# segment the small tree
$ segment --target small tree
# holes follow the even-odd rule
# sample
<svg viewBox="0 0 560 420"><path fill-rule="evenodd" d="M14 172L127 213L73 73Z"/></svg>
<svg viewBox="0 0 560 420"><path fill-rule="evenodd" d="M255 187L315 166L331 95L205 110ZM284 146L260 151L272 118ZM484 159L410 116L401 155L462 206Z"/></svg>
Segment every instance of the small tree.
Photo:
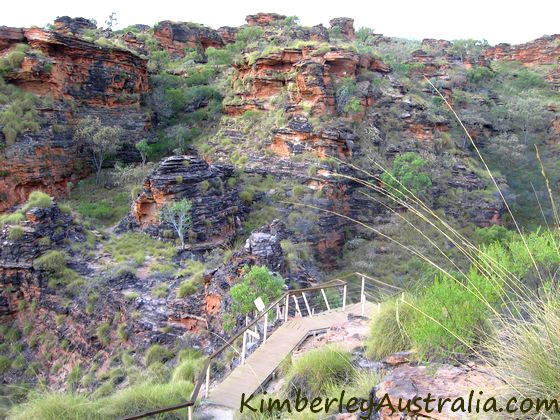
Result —
<svg viewBox="0 0 560 420"><path fill-rule="evenodd" d="M96 171L96 184L99 184L101 169L106 158L116 153L123 142L122 128L113 126L105 126L98 117L88 117L80 121L74 135L75 140L82 143L89 150L92 163Z"/></svg>
<svg viewBox="0 0 560 420"><path fill-rule="evenodd" d="M116 12L112 12L107 19L105 23L106 23L108 29L111 30L117 25L117 21Z"/></svg>
<svg viewBox="0 0 560 420"><path fill-rule="evenodd" d="M151 149L146 139L141 140L135 144L135 148L137 149L141 156L142 162L142 166L145 166L148 155L150 153Z"/></svg>
<svg viewBox="0 0 560 420"><path fill-rule="evenodd" d="M381 175L381 178L385 185L388 191L402 198L408 195L407 190L416 195L433 184L428 174L422 171L426 163L424 159L416 153L412 152L407 152L396 157L393 163L392 170Z"/></svg>
<svg viewBox="0 0 560 420"><path fill-rule="evenodd" d="M169 203L162 208L160 212L160 220L171 225L179 237L181 244L181 249L184 249L185 245L185 241L184 240L185 234L192 225L192 219L191 215L192 203L186 199L182 199L182 200Z"/></svg>
<svg viewBox="0 0 560 420"><path fill-rule="evenodd" d="M252 266L245 274L241 282L235 285L230 289L231 305L229 312L226 316L226 322L231 323L231 321L240 315L246 315L255 310L254 300L261 297L266 306L275 299L281 296L284 285L284 281L281 277L273 275L266 266Z"/></svg>

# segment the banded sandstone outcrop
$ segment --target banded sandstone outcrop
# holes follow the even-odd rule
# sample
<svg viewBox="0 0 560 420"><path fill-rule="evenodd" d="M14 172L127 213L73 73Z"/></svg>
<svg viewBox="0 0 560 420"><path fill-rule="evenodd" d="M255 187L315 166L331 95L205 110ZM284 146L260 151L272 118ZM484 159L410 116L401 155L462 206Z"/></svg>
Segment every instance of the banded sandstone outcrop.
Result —
<svg viewBox="0 0 560 420"><path fill-rule="evenodd" d="M230 242L235 236L239 227L238 214L240 210L240 203L237 190L229 186L228 181L233 176L233 167L225 165L210 165L203 160L195 156L171 156L163 161L145 181L142 190L132 204L132 215L136 224L142 229L148 229L159 232L169 227L159 228L160 223L158 216L159 212L166 203L183 199L187 199L192 202L192 227L189 235L190 249L210 249Z"/></svg>
<svg viewBox="0 0 560 420"><path fill-rule="evenodd" d="M125 161L137 160L137 152L130 153L133 143L146 136L150 126L149 116L141 108L142 98L150 88L145 60L127 51L102 47L74 36L67 35L66 27L59 25L64 31L52 32L38 28L26 29L4 28L0 29L0 54L7 54L19 44L26 44L33 49L26 53L20 67L4 74L5 80L25 91L37 95L42 104L37 106L39 131L23 133L13 145L7 145L0 153L0 165L3 169L4 176L0 178L0 211L4 211L14 205L25 201L29 193L35 189L43 190L57 197L65 194L68 182L75 182L89 173L89 164L81 148L72 141L72 128L80 117L97 115L105 124L123 126L127 142L120 157ZM0 142L5 143L3 136L0 131Z"/></svg>

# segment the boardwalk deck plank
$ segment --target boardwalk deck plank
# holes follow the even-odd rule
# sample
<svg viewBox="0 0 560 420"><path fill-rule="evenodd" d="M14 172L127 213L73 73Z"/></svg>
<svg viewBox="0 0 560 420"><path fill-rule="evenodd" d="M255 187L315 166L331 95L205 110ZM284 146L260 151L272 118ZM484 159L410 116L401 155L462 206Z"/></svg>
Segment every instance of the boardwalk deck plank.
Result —
<svg viewBox="0 0 560 420"><path fill-rule="evenodd" d="M208 401L213 404L235 409L239 409L243 392L248 396L256 393L259 389L279 366L281 363L310 332L327 328L345 321L349 314L358 314L362 311L360 303L347 306L344 312L340 309L314 315L313 317L294 318L285 323L269 336L266 343L257 348L246 360L245 364L237 368L210 392ZM366 314L373 308L372 303L366 303Z"/></svg>

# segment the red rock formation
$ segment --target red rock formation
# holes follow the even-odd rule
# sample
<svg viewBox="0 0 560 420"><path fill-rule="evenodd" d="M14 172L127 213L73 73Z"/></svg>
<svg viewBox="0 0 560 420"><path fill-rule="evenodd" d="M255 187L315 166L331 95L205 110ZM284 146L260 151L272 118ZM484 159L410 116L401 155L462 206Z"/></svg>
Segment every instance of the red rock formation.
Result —
<svg viewBox="0 0 560 420"><path fill-rule="evenodd" d="M75 35L80 34L88 30L95 30L97 27L95 23L90 20L80 17L76 18L72 18L67 16L59 17L54 21L54 27L56 31L68 35Z"/></svg>
<svg viewBox="0 0 560 420"><path fill-rule="evenodd" d="M258 13L255 15L248 15L245 19L248 25L253 26L267 26L276 23L284 21L286 18L286 16L275 13Z"/></svg>
<svg viewBox="0 0 560 420"><path fill-rule="evenodd" d="M284 157L300 154L306 152L310 152L322 158L333 156L343 159L351 156L351 149L350 145L353 138L352 134L342 129L337 130L333 129L315 132L305 117L296 114L290 121L288 126L275 130L271 148L277 155Z"/></svg>
<svg viewBox="0 0 560 420"><path fill-rule="evenodd" d="M15 205L26 201L30 193L35 190L44 191L55 197L65 196L68 190L67 186L69 182L75 183L89 173L86 161L82 158L75 158L81 155L75 147L62 142L58 144L30 144L16 151L8 150L5 158L0 157L0 165L3 169L4 176L0 177L0 212L6 210Z"/></svg>
<svg viewBox="0 0 560 420"><path fill-rule="evenodd" d="M423 39L421 43L422 47L426 47L431 48L438 50L444 50L451 46L452 43L449 41L441 39L437 39L428 38L424 39Z"/></svg>
<svg viewBox="0 0 560 420"><path fill-rule="evenodd" d="M399 399L405 400L412 400L418 396L432 395L442 399L449 398L449 402L442 406L441 412L434 411L427 413L422 410L417 415L440 420L460 419L465 418L463 413L451 411L451 400L461 397L468 402L471 390L483 391L486 395L490 395L498 389L502 389L504 385L491 371L484 367L475 365L463 366L440 365L434 372L425 366L415 366L406 364L394 369L376 388L376 396L381 399L387 394L394 407L399 407ZM402 419L402 412L394 412L386 407L379 411L382 419L393 420Z"/></svg>
<svg viewBox="0 0 560 420"><path fill-rule="evenodd" d="M146 61L127 51L115 49L110 50L80 39L46 31L38 28L24 30L25 38L30 46L41 51L53 61L52 71L45 76L29 70L33 67L31 63L12 75L8 75L7 79L25 90L42 95L46 93L45 90L55 98L67 97L96 106L107 106L135 104L139 102L138 95L148 92L149 86Z"/></svg>
<svg viewBox="0 0 560 420"><path fill-rule="evenodd" d="M0 31L0 45L9 46L23 41L43 54L27 54L19 69L3 75L6 80L24 90L40 96L50 95L55 101L51 108L42 107L39 111L40 130L36 133L25 133L25 139L19 138L15 144L7 146L0 155L0 162L4 175L0 179L0 212L14 205L25 201L30 191L40 189L56 196L65 195L67 182L75 182L88 173L89 167L80 150L73 144L70 127L74 124L76 119L85 115L97 115L108 124L127 126L127 140L132 143L144 136L148 123L144 114L138 111L142 95L149 91L149 85L146 61L127 51L103 48L78 38L37 28L16 31L12 29Z"/></svg>
<svg viewBox="0 0 560 420"><path fill-rule="evenodd" d="M353 23L354 25L354 19L350 18L341 17L332 19L329 23L332 31L334 28L338 28L343 36L348 40L352 41L356 39L355 34L354 28Z"/></svg>
<svg viewBox="0 0 560 420"><path fill-rule="evenodd" d="M486 60L498 60L517 61L529 66L537 64L560 64L560 34L557 34L549 36L545 36L530 42L518 45L502 44L486 49L483 56Z"/></svg>
<svg viewBox="0 0 560 420"><path fill-rule="evenodd" d="M164 49L173 57L185 57L185 48L193 48L203 52L210 47L221 48L225 44L218 32L210 28L204 26L191 23L166 21L162 21L157 24L154 29L154 35Z"/></svg>
<svg viewBox="0 0 560 420"><path fill-rule="evenodd" d="M25 42L25 38L23 33L23 29L3 26L0 26L0 54L1 54L16 44Z"/></svg>
<svg viewBox="0 0 560 420"><path fill-rule="evenodd" d="M192 216L192 226L189 241L194 248L206 247L211 248L227 242L235 236L237 227L235 218L239 205L237 191L226 188L227 180L232 174L233 168L226 166L210 166L202 159L192 156L171 156L163 161L160 165L145 181L143 189L132 205L132 216L136 224L144 229L160 225L159 212L164 205L168 202L185 198L191 201L193 205Z"/></svg>
<svg viewBox="0 0 560 420"><path fill-rule="evenodd" d="M224 104L225 112L231 115L239 115L245 111L258 109L267 110L275 108L271 102L285 87L289 90L291 100L295 105L311 107L313 115L327 115L333 113L335 104L333 88L335 77L346 77L355 78L362 70L368 70L385 73L391 70L381 60L366 56L347 50L334 48L321 54L314 48L292 49L287 48L258 59L253 66L246 63L236 66L238 71L237 75L233 82L234 86L243 85L243 90L236 93L234 98L228 98Z"/></svg>
<svg viewBox="0 0 560 420"><path fill-rule="evenodd" d="M238 29L234 27L224 26L225 27L220 27L217 31L219 35L222 39L225 45L226 44L234 43L236 40Z"/></svg>
<svg viewBox="0 0 560 420"><path fill-rule="evenodd" d="M364 70L386 73L391 70L380 60L343 49L332 48L324 52L319 52L315 47L299 49L287 48L260 58L252 66L247 63L236 66L238 71L232 83L238 89L234 97L227 98L224 104L225 113L232 116L240 115L247 111L266 111L275 109L278 105L274 102L282 92L288 95L289 104L285 106L294 117L289 126L275 131L271 147L274 152L283 157L309 150L321 157L330 155L342 158L350 156L351 152L346 143L345 136L336 131L330 132L325 131L314 132L301 113L308 108L313 116L333 115L336 113L335 84L337 78L356 78ZM366 81L359 84L360 99L364 109L372 104L372 99L368 94L371 82ZM346 116L350 119L363 118L362 112Z"/></svg>

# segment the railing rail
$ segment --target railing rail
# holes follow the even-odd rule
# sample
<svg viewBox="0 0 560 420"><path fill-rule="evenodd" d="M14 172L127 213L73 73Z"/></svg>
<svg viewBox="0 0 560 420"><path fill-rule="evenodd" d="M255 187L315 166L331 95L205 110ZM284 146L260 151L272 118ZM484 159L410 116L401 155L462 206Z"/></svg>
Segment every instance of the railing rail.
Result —
<svg viewBox="0 0 560 420"><path fill-rule="evenodd" d="M348 281L344 279L354 276L361 278L360 301L362 305L362 316L366 297L370 293L371 285L367 288L366 279L385 287L389 287L395 293L403 290L394 286L357 272L353 272L319 285L301 289L288 290L278 298L265 307L254 319L249 322L206 359L205 363L197 379L189 400L179 404L159 408L125 417L124 420L142 419L146 417L187 408L189 420L192 419L193 410L203 385L205 386L205 398L208 394L210 381L210 369L212 362L228 348L233 348L237 340L243 337L242 362L244 362L247 336L248 331L254 334L252 328L257 326L261 319L264 319L263 343L267 340L268 314L276 308L277 313L282 312L284 322L289 318L290 304L294 305L294 314L298 313L303 317L303 310L309 316L313 316L306 293L320 291L325 302L327 311L332 310L328 301L325 290L343 287L342 310L345 310L348 293ZM305 304L303 309L299 306L297 296L302 296ZM295 302L290 302L291 296ZM283 306L283 310L279 309Z"/></svg>

